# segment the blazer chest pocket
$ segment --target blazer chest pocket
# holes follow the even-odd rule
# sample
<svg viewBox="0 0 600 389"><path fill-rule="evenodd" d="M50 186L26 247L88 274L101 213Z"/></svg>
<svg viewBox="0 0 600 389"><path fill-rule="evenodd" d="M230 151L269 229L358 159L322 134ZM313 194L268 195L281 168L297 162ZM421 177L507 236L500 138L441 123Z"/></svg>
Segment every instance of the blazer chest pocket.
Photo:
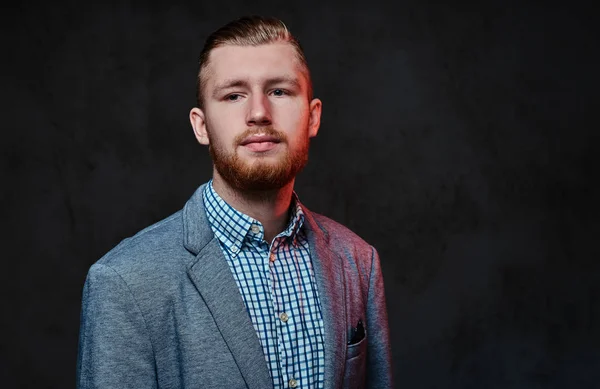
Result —
<svg viewBox="0 0 600 389"><path fill-rule="evenodd" d="M347 360L354 358L364 353L366 348L367 332L362 320L358 320L356 327L351 328L349 336L348 344L347 349Z"/></svg>
<svg viewBox="0 0 600 389"><path fill-rule="evenodd" d="M367 337L365 333L365 336L357 343L347 345L347 352L346 359L347 361L362 355L366 355L367 341Z"/></svg>
<svg viewBox="0 0 600 389"><path fill-rule="evenodd" d="M343 388L347 389L358 388L364 388L366 373L367 347L367 343L368 341L366 333L365 335L358 343L347 345L347 352L345 364L344 379Z"/></svg>

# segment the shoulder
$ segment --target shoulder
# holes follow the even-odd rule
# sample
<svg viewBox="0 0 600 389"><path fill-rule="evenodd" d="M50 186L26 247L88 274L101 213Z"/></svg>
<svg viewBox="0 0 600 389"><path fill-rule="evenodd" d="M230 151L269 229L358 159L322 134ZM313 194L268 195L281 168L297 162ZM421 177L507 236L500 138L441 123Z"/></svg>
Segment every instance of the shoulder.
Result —
<svg viewBox="0 0 600 389"><path fill-rule="evenodd" d="M369 263L371 258L377 253L373 246L349 228L342 224L328 217L318 213L306 210L314 220L318 226L327 236L330 247L335 251L350 254L351 257L368 259Z"/></svg>
<svg viewBox="0 0 600 389"><path fill-rule="evenodd" d="M189 256L193 256L183 247L183 227L182 212L181 210L145 228L133 235L124 239L95 263L94 265L101 265L111 268L127 282L137 279L154 278L158 273L166 275L172 270L183 268L184 260Z"/></svg>

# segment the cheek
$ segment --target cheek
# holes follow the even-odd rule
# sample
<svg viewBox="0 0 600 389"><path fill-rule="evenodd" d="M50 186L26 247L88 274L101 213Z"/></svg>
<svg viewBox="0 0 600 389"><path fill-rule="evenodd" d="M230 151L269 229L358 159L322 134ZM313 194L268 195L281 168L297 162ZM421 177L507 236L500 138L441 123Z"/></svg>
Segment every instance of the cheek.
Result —
<svg viewBox="0 0 600 389"><path fill-rule="evenodd" d="M281 122L284 126L283 130L292 131L296 132L299 131L303 131L307 129L309 119L308 110L308 105L300 103L290 104L287 106L281 108L279 117Z"/></svg>
<svg viewBox="0 0 600 389"><path fill-rule="evenodd" d="M206 124L207 122L207 129L210 140L213 143L217 143L221 145L225 145L229 144L233 141L234 135L235 130L233 126L233 122L228 115L216 112L212 112L210 118L207 114Z"/></svg>

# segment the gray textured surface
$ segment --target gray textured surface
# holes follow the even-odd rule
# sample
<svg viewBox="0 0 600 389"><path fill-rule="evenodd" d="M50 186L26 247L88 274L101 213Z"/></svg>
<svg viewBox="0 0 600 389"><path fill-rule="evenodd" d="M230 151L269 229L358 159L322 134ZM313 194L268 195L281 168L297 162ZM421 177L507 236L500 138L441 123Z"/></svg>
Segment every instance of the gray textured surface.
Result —
<svg viewBox="0 0 600 389"><path fill-rule="evenodd" d="M600 283L597 167L597 117L598 63L593 13L577 4L554 6L520 2L481 5L441 6L414 1L387 6L384 1L331 6L308 2L264 3L250 7L238 2L175 2L159 6L54 4L17 6L2 11L2 73L1 207L3 247L0 377L7 387L72 387L74 381L80 297L87 267L120 240L180 208L196 187L210 178L209 152L196 144L186 115L194 103L195 63L206 34L230 19L251 12L279 16L287 22L305 48L315 84L315 94L324 101L322 128L311 147L311 160L297 182L297 192L308 207L347 225L379 250L387 291L396 377L399 388L535 388L592 387L600 380Z"/></svg>

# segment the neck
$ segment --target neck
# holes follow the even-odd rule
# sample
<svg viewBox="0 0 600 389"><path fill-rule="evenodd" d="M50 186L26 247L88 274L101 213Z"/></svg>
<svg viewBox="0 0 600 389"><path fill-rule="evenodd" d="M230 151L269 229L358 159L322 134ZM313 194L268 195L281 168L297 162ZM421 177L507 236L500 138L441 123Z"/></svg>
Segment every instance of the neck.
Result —
<svg viewBox="0 0 600 389"><path fill-rule="evenodd" d="M213 187L220 197L235 209L261 222L265 232L265 240L270 243L276 235L285 229L289 220L289 209L292 197L294 182L293 180L280 189L270 191L250 192L246 191L242 192L230 186L215 170L213 174Z"/></svg>

